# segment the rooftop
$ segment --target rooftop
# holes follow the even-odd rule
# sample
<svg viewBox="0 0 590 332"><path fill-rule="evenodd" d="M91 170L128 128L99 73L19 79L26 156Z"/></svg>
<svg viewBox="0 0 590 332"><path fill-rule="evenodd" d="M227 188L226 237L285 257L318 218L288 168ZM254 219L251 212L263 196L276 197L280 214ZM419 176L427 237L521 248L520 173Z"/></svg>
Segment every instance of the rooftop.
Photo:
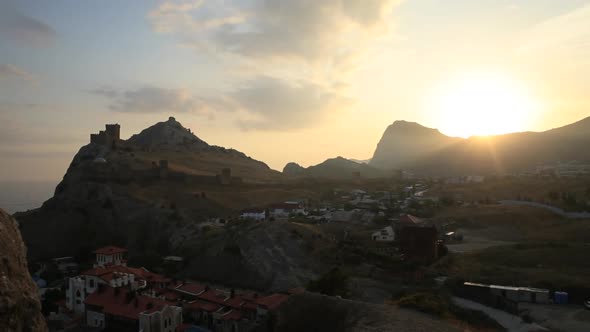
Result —
<svg viewBox="0 0 590 332"><path fill-rule="evenodd" d="M110 255L127 252L127 249L122 248L114 246L107 246L98 249L93 252L93 253L97 254Z"/></svg>
<svg viewBox="0 0 590 332"><path fill-rule="evenodd" d="M126 288L114 288L102 285L99 289L88 296L84 302L86 305L100 307L104 313L133 320L138 320L141 312L150 312L159 311L167 305L174 305L164 300L136 294Z"/></svg>

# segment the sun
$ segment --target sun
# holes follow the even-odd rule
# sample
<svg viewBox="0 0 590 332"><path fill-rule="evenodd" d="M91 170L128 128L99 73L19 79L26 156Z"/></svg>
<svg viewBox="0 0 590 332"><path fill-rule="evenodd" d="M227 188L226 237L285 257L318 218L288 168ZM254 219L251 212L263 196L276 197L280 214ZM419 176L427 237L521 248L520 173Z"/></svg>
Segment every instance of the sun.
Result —
<svg viewBox="0 0 590 332"><path fill-rule="evenodd" d="M523 131L531 121L531 117L535 115L538 105L524 84L508 76L493 72L470 72L457 75L439 85L435 90L429 102L429 111L435 111L438 117L438 122L440 130L447 135L463 137L495 135L513 132Z"/></svg>

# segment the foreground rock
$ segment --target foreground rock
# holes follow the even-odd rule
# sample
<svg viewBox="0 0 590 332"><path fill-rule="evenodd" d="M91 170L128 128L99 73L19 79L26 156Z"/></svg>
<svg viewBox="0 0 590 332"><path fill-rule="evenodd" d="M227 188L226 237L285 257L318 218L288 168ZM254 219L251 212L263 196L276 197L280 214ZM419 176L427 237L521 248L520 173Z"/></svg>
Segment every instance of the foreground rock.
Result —
<svg viewBox="0 0 590 332"><path fill-rule="evenodd" d="M411 332L448 332L461 331L446 321L438 319L416 312L391 306L371 304L325 296L313 293L306 293L295 296L291 296L287 303L281 306L276 323L276 331L388 331ZM303 320L301 313L305 313Z"/></svg>
<svg viewBox="0 0 590 332"><path fill-rule="evenodd" d="M28 271L26 256L26 249L21 237L16 221L12 218L4 211L0 209L0 326L0 331L46 331L47 329L44 319L41 313L41 307L38 296L37 288Z"/></svg>

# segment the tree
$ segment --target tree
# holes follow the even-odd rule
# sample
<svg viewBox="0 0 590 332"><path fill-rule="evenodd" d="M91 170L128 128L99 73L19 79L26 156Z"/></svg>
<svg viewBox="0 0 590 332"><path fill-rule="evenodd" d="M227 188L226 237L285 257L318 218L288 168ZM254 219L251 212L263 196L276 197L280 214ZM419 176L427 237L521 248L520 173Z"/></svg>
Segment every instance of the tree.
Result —
<svg viewBox="0 0 590 332"><path fill-rule="evenodd" d="M310 281L307 288L309 291L316 292L331 296L335 296L337 295L345 297L348 292L348 276L337 267L332 269L327 273L321 276L319 279Z"/></svg>

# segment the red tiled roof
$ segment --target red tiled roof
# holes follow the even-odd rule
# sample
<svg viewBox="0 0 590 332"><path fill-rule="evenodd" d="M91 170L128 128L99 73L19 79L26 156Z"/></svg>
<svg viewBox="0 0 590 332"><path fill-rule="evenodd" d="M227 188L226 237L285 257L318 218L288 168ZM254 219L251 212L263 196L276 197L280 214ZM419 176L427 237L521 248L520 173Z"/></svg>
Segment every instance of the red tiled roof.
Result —
<svg viewBox="0 0 590 332"><path fill-rule="evenodd" d="M290 210L299 209L303 207L299 204L295 203L275 203L277 204L272 204L270 207L273 209L277 209Z"/></svg>
<svg viewBox="0 0 590 332"><path fill-rule="evenodd" d="M257 304L261 306L265 307L269 310L273 310L276 309L284 302L289 299L289 295L284 294L280 294L276 293L278 294L274 294L264 297L258 298L256 301Z"/></svg>
<svg viewBox="0 0 590 332"><path fill-rule="evenodd" d="M254 301L258 296L258 294L254 292L244 292L246 293L241 293L239 296L245 300L250 301Z"/></svg>
<svg viewBox="0 0 590 332"><path fill-rule="evenodd" d="M115 288L104 286L88 296L84 302L87 305L94 306L102 308L102 312L108 314L133 320L138 320L140 313L145 311L150 312L159 311L166 305L174 305L164 300L140 295L132 295L130 291L126 288Z"/></svg>
<svg viewBox="0 0 590 332"><path fill-rule="evenodd" d="M173 291L166 289L167 290L160 291L158 294L158 296L162 296L168 301L176 301L180 298L179 294Z"/></svg>
<svg viewBox="0 0 590 332"><path fill-rule="evenodd" d="M105 246L107 247L100 248L94 251L93 252L93 253L98 254L110 255L127 252L127 249L122 248L114 246Z"/></svg>
<svg viewBox="0 0 590 332"><path fill-rule="evenodd" d="M239 309L245 302L244 299L239 296L235 296L235 297L227 299L224 303L224 305L235 309Z"/></svg>
<svg viewBox="0 0 590 332"><path fill-rule="evenodd" d="M399 219L399 221L401 224L416 225L423 223L423 220L419 218L412 215L406 214L408 215L402 215Z"/></svg>
<svg viewBox="0 0 590 332"><path fill-rule="evenodd" d="M198 310L210 312L214 312L220 309L221 307L222 306L213 303L209 303L200 301L193 301L186 305L186 308L190 310Z"/></svg>
<svg viewBox="0 0 590 332"><path fill-rule="evenodd" d="M242 315L240 311L236 310L231 310L226 314L221 317L222 320L240 320L242 317Z"/></svg>
<svg viewBox="0 0 590 332"><path fill-rule="evenodd" d="M204 292L206 288L206 286L200 284L194 283L185 283L175 288L175 290L195 296Z"/></svg>
<svg viewBox="0 0 590 332"><path fill-rule="evenodd" d="M198 295L198 298L207 301L223 305L227 297L228 296L222 293L221 293L216 290L208 290L203 293Z"/></svg>
<svg viewBox="0 0 590 332"><path fill-rule="evenodd" d="M305 288L301 287L296 287L298 288L292 288L288 290L287 291L288 294L293 295L301 294L305 292Z"/></svg>

